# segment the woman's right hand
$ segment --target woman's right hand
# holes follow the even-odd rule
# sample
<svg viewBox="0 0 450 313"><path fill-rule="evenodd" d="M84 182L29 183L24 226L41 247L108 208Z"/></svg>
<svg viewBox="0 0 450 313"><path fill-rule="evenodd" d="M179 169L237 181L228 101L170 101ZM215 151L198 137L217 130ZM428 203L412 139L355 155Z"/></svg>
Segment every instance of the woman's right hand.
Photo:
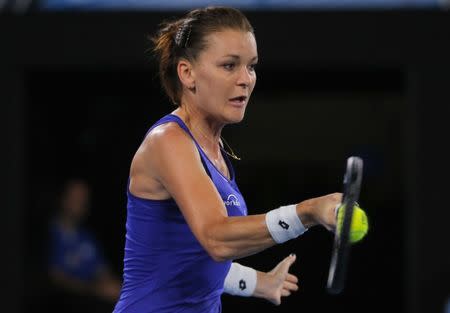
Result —
<svg viewBox="0 0 450 313"><path fill-rule="evenodd" d="M323 196L306 200L297 204L297 213L303 224L307 227L311 227L315 225L321 225L325 227L328 231L334 231L336 226L336 219L335 208L341 203L342 199L342 193L334 193Z"/></svg>

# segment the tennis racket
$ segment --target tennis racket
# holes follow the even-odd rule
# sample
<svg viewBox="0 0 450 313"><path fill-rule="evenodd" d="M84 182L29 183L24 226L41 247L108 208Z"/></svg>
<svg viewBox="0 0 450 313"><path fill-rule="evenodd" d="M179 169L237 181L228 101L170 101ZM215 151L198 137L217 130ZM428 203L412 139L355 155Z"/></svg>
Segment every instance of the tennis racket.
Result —
<svg viewBox="0 0 450 313"><path fill-rule="evenodd" d="M345 209L341 230L340 232L336 231L335 234L327 285L328 292L332 294L338 294L342 292L345 284L350 247L349 238L349 234L354 205L357 203L359 197L363 171L363 162L361 158L352 156L347 159L347 164L343 182L343 196L341 209Z"/></svg>

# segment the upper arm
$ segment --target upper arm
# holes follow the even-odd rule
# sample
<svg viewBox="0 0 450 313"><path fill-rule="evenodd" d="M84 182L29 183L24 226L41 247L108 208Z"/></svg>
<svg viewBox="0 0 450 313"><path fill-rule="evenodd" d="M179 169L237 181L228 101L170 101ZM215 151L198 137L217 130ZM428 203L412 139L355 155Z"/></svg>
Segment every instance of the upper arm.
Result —
<svg viewBox="0 0 450 313"><path fill-rule="evenodd" d="M154 129L145 140L140 152L149 172L167 191L176 202L192 231L204 248L212 255L210 240L208 233L216 223L222 223L227 217L227 212L222 200L214 184L204 169L200 156L194 142L178 125L170 123L162 125Z"/></svg>

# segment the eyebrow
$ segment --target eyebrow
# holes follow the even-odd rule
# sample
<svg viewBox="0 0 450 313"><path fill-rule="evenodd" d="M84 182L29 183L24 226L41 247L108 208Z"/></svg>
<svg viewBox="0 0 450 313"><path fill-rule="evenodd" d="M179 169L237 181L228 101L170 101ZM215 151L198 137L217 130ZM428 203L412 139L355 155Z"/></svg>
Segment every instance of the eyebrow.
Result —
<svg viewBox="0 0 450 313"><path fill-rule="evenodd" d="M240 59L240 56L239 55L229 54L228 55L224 55L224 57L231 57L235 59ZM251 60L253 61L254 60L258 60L258 56L254 56Z"/></svg>

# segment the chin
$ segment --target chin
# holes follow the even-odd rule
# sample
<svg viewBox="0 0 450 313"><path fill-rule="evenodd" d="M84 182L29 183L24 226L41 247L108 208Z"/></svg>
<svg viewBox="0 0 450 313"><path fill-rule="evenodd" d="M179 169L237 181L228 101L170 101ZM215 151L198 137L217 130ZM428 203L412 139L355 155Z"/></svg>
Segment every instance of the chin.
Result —
<svg viewBox="0 0 450 313"><path fill-rule="evenodd" d="M241 122L244 118L245 114L245 108L238 110L235 109L230 112L226 115L227 124L233 124Z"/></svg>

